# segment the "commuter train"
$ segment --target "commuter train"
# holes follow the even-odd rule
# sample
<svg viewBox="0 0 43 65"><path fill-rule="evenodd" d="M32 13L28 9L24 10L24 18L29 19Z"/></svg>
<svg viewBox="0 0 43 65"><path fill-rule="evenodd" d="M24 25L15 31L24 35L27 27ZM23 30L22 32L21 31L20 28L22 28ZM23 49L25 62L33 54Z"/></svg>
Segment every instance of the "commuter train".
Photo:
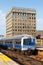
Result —
<svg viewBox="0 0 43 65"><path fill-rule="evenodd" d="M23 34L25 35L18 35L8 38L6 38L0 39L0 44L9 48L14 48L14 49L23 51L30 50L35 50L35 38L31 35Z"/></svg>

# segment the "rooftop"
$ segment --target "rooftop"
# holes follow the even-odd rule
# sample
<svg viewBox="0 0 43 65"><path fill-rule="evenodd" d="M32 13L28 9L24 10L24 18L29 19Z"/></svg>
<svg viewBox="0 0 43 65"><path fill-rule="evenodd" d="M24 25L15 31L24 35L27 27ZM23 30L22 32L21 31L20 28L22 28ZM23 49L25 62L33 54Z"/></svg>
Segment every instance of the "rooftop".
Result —
<svg viewBox="0 0 43 65"><path fill-rule="evenodd" d="M36 13L36 10L31 8L25 8L15 7L11 7L8 11L6 15L6 16L13 11L15 12L19 12L30 13Z"/></svg>

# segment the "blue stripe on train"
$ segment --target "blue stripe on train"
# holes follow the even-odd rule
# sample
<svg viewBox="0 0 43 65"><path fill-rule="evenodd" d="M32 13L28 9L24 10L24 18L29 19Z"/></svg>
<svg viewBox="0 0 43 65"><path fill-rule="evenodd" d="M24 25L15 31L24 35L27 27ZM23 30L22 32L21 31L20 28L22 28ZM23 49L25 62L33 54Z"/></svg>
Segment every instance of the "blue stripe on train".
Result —
<svg viewBox="0 0 43 65"><path fill-rule="evenodd" d="M19 44L14 44L14 47L17 48L21 49L21 45Z"/></svg>
<svg viewBox="0 0 43 65"><path fill-rule="evenodd" d="M14 44L15 49L16 48L19 48L20 50L21 46L20 44ZM11 44L7 43L6 44L2 44L9 47L13 47L13 44L9 43Z"/></svg>
<svg viewBox="0 0 43 65"><path fill-rule="evenodd" d="M14 47L17 48L21 49L22 48L20 44L14 44ZM13 47L13 44L9 43L7 43L3 45L10 47ZM28 44L23 45L26 47L30 46L34 46L36 44L32 43L34 44L31 43L30 45Z"/></svg>
<svg viewBox="0 0 43 65"><path fill-rule="evenodd" d="M6 45L4 46L12 47L14 45L12 44L7 43L3 45Z"/></svg>

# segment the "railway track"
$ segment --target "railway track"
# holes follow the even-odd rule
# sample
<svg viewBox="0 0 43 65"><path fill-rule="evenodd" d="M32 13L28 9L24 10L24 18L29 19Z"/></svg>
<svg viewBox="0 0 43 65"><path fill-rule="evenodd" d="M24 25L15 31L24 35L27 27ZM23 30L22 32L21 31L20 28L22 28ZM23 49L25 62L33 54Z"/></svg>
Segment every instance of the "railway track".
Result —
<svg viewBox="0 0 43 65"><path fill-rule="evenodd" d="M20 53L13 51L15 50L3 50L3 49L0 51L12 59L17 62L21 65L43 65L43 58L37 55L36 56L34 55L29 55L31 56L27 55L19 54Z"/></svg>

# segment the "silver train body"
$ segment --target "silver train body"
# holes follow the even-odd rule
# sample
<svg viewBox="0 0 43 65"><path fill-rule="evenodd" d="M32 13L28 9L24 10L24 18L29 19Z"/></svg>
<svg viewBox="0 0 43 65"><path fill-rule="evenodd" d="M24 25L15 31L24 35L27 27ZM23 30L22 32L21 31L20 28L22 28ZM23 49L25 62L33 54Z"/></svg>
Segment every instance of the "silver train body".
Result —
<svg viewBox="0 0 43 65"><path fill-rule="evenodd" d="M35 38L31 35L26 35L28 34L24 35L26 34L22 35L18 35L8 38L6 38L0 39L0 44L1 44L8 47L16 49L19 49L23 51L26 50L35 50Z"/></svg>

